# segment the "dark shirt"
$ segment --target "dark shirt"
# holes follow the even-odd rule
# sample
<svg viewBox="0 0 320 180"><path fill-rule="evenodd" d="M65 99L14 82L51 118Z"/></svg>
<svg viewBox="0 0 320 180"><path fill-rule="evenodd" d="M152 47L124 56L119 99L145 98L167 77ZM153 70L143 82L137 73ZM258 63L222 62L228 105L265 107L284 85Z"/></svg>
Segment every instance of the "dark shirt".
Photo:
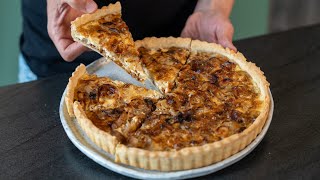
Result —
<svg viewBox="0 0 320 180"><path fill-rule="evenodd" d="M74 71L75 67L81 63L88 64L100 57L100 55L94 52L85 52L75 60L72 62L67 62L63 60L53 43L49 37L47 30L46 0L22 0L23 30L20 40L20 49L25 58L27 63L32 71L40 78L53 75L59 73L70 72ZM193 0L121 0L122 10L122 15L124 20L127 24L135 40L141 39L152 36L161 37L173 36L178 37L182 30L188 17L192 14L197 1ZM110 0L97 0L98 7L101 7L117 1Z"/></svg>

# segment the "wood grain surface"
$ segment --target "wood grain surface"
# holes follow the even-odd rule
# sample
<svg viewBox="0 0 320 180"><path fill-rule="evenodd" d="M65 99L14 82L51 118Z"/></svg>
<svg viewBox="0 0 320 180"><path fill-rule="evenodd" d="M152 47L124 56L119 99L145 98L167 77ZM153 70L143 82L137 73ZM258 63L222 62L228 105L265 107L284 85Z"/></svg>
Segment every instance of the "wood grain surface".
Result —
<svg viewBox="0 0 320 180"><path fill-rule="evenodd" d="M274 116L270 127L265 137L255 150L243 159L231 166L212 174L199 178L203 179L312 179L317 179L320 173L320 60L320 25L283 32L234 42L239 51L243 53L248 59L256 63L265 73L270 84L275 103ZM28 83L9 86L0 88L0 179L122 179L126 179L126 177L115 173L97 164L79 151L71 142L66 135L60 122L59 115L59 102L68 79L69 73L52 77Z"/></svg>

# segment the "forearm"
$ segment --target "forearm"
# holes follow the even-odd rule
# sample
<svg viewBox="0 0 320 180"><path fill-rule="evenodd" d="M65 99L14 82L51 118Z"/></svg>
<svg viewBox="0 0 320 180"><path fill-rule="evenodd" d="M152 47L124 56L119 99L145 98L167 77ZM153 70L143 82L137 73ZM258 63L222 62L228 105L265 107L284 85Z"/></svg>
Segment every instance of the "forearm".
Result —
<svg viewBox="0 0 320 180"><path fill-rule="evenodd" d="M200 11L212 11L220 13L226 16L227 17L229 17L234 3L234 0L198 0L198 2L195 9L195 12Z"/></svg>

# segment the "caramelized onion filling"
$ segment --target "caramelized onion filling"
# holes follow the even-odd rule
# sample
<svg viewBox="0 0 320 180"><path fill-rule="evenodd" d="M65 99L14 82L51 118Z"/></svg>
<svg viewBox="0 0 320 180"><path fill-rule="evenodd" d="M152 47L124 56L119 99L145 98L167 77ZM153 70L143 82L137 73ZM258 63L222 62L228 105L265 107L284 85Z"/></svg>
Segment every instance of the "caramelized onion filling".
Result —
<svg viewBox="0 0 320 180"><path fill-rule="evenodd" d="M137 56L137 52L134 46L133 40L129 31L129 29L125 22L121 18L121 14L110 14L101 18L97 21L91 21L87 23L83 24L76 29L82 36L89 37L98 41L97 43L110 52L113 52L120 56L128 56L130 55ZM100 51L103 52L103 50Z"/></svg>
<svg viewBox="0 0 320 180"><path fill-rule="evenodd" d="M214 142L243 131L254 122L259 115L262 102L260 99L260 93L249 74L241 70L238 65L221 56L207 53L199 53L197 54L192 54L185 65L181 65L181 69L175 81L175 86L170 93L167 93L164 98L154 99L139 97L133 99L129 102L125 102L121 97L122 87L118 87L94 75L83 76L79 81L75 91L75 101L79 101L89 119L99 128L114 135L120 142L130 147L135 147L149 150L160 151L178 150L182 148L202 145ZM174 53L181 50L174 49L169 49L167 53ZM118 33L114 29L109 33ZM179 63L178 59L170 63ZM139 52L148 50L142 49Z"/></svg>

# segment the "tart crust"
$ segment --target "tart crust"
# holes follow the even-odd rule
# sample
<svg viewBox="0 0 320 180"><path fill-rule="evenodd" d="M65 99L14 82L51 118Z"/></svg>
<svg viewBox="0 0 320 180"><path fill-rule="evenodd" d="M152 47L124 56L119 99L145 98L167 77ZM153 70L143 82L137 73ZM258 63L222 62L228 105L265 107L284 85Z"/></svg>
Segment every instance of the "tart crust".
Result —
<svg viewBox="0 0 320 180"><path fill-rule="evenodd" d="M68 113L69 113L70 117L75 117L73 109L74 91L77 85L78 81L81 77L83 75L86 73L86 69L85 65L81 64L80 64L72 74L72 75L69 79L69 80L68 84L66 88L66 92L65 101Z"/></svg>
<svg viewBox="0 0 320 180"><path fill-rule="evenodd" d="M76 27L89 22L100 18L110 14L117 14L121 13L121 4L118 2L114 3L116 4L111 4L107 6L102 7L101 9L97 9L94 14L85 14L73 21L72 24L73 26L71 27Z"/></svg>
<svg viewBox="0 0 320 180"><path fill-rule="evenodd" d="M169 37L159 37L161 38L153 37L147 37L142 40L139 40L135 41L136 48L143 47L150 49L158 49L163 48L176 47L185 48L190 50L191 46L191 39L189 38L183 38L177 37L179 38Z"/></svg>
<svg viewBox="0 0 320 180"><path fill-rule="evenodd" d="M104 150L115 156L115 162L137 167L150 170L169 171L173 171L190 169L202 167L215 163L227 158L243 149L252 142L261 131L267 119L270 108L269 84L266 79L261 70L254 64L246 61L246 59L241 53L226 49L219 45L195 40L191 42L191 53L202 52L216 53L224 56L236 63L251 76L255 84L260 89L260 98L262 99L263 103L260 114L250 126L240 133L232 135L219 141L218 141L200 146L183 148L179 150L161 151L152 151L126 146L118 142L115 137L95 127L85 114L78 102L73 103L73 111L81 126L93 142ZM71 116L73 112L68 110L72 108L73 92L78 80L85 72L84 66L80 65L73 74L69 81L67 88L67 93L66 100L68 111ZM146 43L153 47L156 48L156 44L152 43Z"/></svg>

